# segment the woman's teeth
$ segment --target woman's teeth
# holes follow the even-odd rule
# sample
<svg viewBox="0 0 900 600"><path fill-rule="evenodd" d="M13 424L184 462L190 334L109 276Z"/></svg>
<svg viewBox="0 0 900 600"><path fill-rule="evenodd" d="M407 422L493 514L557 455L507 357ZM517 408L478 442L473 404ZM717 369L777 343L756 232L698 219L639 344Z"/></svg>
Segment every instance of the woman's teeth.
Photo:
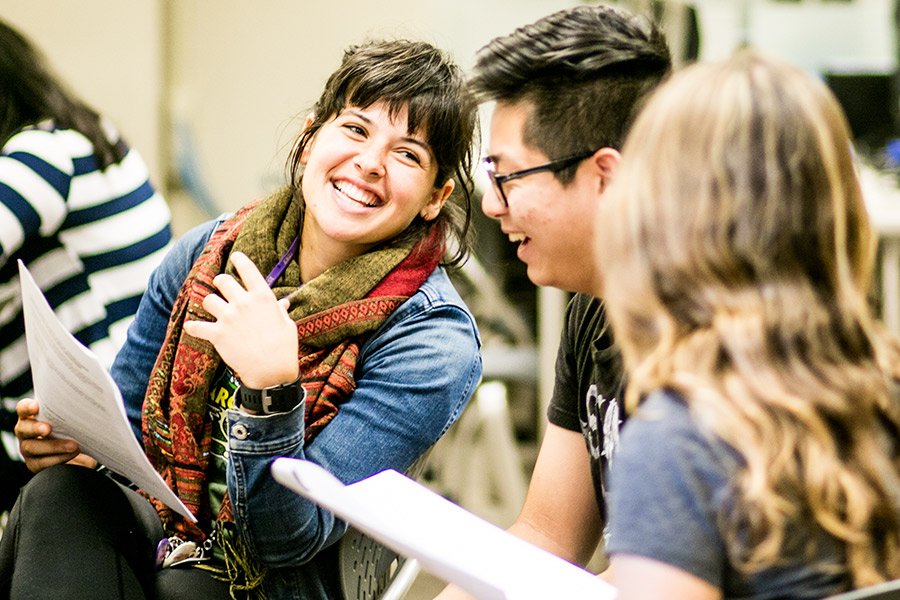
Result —
<svg viewBox="0 0 900 600"><path fill-rule="evenodd" d="M342 181L334 183L334 187L343 194L354 201L370 207L378 206L378 198L374 193L364 190L349 182Z"/></svg>

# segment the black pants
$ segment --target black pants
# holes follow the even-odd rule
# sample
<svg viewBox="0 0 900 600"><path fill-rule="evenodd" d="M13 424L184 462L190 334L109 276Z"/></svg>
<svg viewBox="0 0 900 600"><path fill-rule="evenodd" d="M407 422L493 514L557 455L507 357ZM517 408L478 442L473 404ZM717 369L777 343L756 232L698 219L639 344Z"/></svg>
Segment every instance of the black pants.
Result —
<svg viewBox="0 0 900 600"><path fill-rule="evenodd" d="M5 446L0 442L0 512L4 512L11 509L18 495L20 489L31 479L32 475L23 462L12 459L7 452ZM4 414L0 410L0 421L3 421ZM0 425L0 431L6 430Z"/></svg>
<svg viewBox="0 0 900 600"><path fill-rule="evenodd" d="M184 598L195 600L229 598L228 585L214 579L209 573L191 568L173 568L155 571L156 546L165 535L153 506L138 494L119 485L106 476L86 468L68 465L59 465L40 471L23 490L14 507L0 543L0 599L18 600L43 598L115 600L146 599L173 600Z"/></svg>

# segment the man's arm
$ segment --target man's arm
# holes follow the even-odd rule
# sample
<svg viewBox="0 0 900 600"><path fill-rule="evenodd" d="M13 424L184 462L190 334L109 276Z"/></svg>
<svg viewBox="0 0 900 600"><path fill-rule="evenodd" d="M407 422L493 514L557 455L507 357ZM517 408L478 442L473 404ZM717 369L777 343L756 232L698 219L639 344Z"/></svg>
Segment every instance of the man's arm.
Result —
<svg viewBox="0 0 900 600"><path fill-rule="evenodd" d="M602 525L590 469L590 458L582 434L548 423L524 505L517 519L508 529L511 533L546 550L580 566L585 566L592 556L600 540ZM451 584L435 600L462 600L471 597Z"/></svg>
<svg viewBox="0 0 900 600"><path fill-rule="evenodd" d="M612 559L608 571L608 581L617 587L619 600L626 600L652 598L665 598L669 600L722 600L723 596L722 591L709 582L693 574L671 565L638 555L616 554Z"/></svg>

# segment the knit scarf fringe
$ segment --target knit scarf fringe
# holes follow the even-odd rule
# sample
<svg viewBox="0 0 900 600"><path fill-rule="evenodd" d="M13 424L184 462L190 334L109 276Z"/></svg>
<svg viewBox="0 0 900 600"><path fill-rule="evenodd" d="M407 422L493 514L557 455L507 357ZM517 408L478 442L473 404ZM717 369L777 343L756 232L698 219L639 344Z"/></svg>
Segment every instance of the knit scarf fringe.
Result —
<svg viewBox="0 0 900 600"><path fill-rule="evenodd" d="M260 565L250 557L238 535L232 543L224 536L218 536L225 556L225 563L224 568L198 563L197 568L211 572L214 578L229 583L229 593L232 600L267 600L267 595L262 585L269 572L268 568ZM237 594L242 594L239 598Z"/></svg>

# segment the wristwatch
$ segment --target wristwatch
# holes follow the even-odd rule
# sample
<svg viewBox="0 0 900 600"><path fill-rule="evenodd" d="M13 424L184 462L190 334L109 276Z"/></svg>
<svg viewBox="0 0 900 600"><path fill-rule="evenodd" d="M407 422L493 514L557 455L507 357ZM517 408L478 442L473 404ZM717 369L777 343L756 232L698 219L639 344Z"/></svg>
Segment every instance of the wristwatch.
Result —
<svg viewBox="0 0 900 600"><path fill-rule="evenodd" d="M250 388L241 383L238 389L236 397L236 408L242 408L260 414L270 414L291 411L305 400L306 392L302 386L299 378L293 382L260 389Z"/></svg>

